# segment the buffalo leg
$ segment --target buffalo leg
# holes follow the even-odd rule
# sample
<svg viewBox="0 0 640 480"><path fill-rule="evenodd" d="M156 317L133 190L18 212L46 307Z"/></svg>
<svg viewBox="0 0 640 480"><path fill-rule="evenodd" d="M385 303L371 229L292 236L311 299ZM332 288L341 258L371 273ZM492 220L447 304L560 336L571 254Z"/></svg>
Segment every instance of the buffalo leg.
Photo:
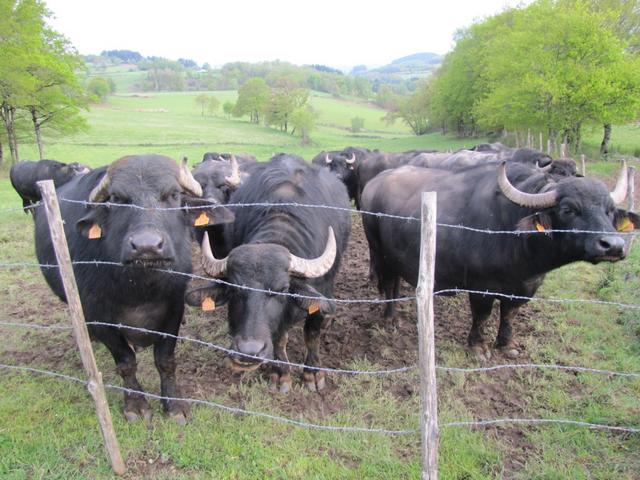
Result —
<svg viewBox="0 0 640 480"><path fill-rule="evenodd" d="M289 365L283 364L273 364L273 372L271 375L271 388L276 390L279 386L279 391L282 393L286 393L290 391L292 384L290 372L291 368ZM287 353L288 333L284 331L274 344L274 348L275 358L285 362L289 362Z"/></svg>
<svg viewBox="0 0 640 480"><path fill-rule="evenodd" d="M473 321L468 340L468 344L473 354L481 361L486 361L490 359L491 355L490 349L485 339L484 331L488 317L491 313L494 299L486 296L475 294L469 294L469 298Z"/></svg>
<svg viewBox="0 0 640 480"><path fill-rule="evenodd" d="M103 335L99 334L103 332L96 332L95 337L103 342L113 356L118 374L123 378L123 388L140 392L144 391L136 378L137 363L135 354L122 335L112 329L108 329L111 331L105 331ZM143 393L133 393L125 390L124 395L124 408L123 412L126 419L131 422L136 421L141 418L147 420L151 419L152 413L148 403ZM109 327L103 327L99 330L105 330Z"/></svg>
<svg viewBox="0 0 640 480"><path fill-rule="evenodd" d="M154 343L154 358L155 364L160 376L162 397L176 398L180 396L180 390L176 380L176 362L174 354L176 339L171 337L163 337ZM185 422L189 411L189 405L186 401L178 400L162 399L161 403L166 414L180 424ZM166 332L172 335L178 335L179 328L181 321L182 315L180 315L178 320L171 322Z"/></svg>
<svg viewBox="0 0 640 480"><path fill-rule="evenodd" d="M307 352L305 364L311 366L319 366L320 361L319 348L319 343L322 326L324 320L323 315L319 312L307 316L304 328L304 335ZM319 391L325 388L325 372L317 370L311 369L305 367L303 373L304 382L311 391Z"/></svg>
<svg viewBox="0 0 640 480"><path fill-rule="evenodd" d="M500 305L500 322L496 342L496 347L500 349L507 357L512 358L518 357L520 353L512 337L512 321L522 302L517 303L506 300L501 300Z"/></svg>
<svg viewBox="0 0 640 480"><path fill-rule="evenodd" d="M398 297L399 293L399 283L400 285L399 277L395 276L393 278L381 280L381 290L383 293L386 300L394 299ZM397 314L396 307L396 302L388 302L385 306L384 317L386 321L389 321L395 319Z"/></svg>

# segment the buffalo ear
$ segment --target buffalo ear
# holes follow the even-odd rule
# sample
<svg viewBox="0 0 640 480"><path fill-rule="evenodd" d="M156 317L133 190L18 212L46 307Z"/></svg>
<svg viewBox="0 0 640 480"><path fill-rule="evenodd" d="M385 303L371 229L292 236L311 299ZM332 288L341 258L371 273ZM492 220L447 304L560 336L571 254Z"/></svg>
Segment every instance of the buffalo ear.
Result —
<svg viewBox="0 0 640 480"><path fill-rule="evenodd" d="M199 287L186 292L185 297L185 301L188 305L200 308L205 311L210 311L227 303L229 297L227 287L220 284L216 284L203 287Z"/></svg>
<svg viewBox="0 0 640 480"><path fill-rule="evenodd" d="M210 226L232 222L236 219L233 212L225 206L218 204L214 204L208 200L203 199L196 197L183 196L183 206L190 207L186 211L187 218L192 226Z"/></svg>
<svg viewBox="0 0 640 480"><path fill-rule="evenodd" d="M103 226L106 220L105 216L106 216L102 209L92 209L88 214L81 218L76 223L76 231L82 236L91 240L101 238L104 234Z"/></svg>
<svg viewBox="0 0 640 480"><path fill-rule="evenodd" d="M518 222L516 229L519 231L538 231L543 232L547 231L551 229L551 218L547 213L543 212L539 212L523 218Z"/></svg>
<svg viewBox="0 0 640 480"><path fill-rule="evenodd" d="M324 297L316 290L303 281L292 279L289 292L306 297L318 297L318 299L294 297L296 304L302 309L306 311L310 314L320 311L323 314L330 314L335 312L335 303Z"/></svg>
<svg viewBox="0 0 640 480"><path fill-rule="evenodd" d="M635 230L640 229L640 216L635 213L621 209L616 209L614 217L614 227L619 231L623 232Z"/></svg>

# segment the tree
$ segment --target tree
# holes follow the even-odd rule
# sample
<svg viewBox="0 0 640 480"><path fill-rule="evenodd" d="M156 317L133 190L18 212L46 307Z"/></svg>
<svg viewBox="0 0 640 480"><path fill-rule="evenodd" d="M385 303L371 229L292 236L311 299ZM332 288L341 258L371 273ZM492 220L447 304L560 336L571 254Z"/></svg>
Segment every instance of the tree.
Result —
<svg viewBox="0 0 640 480"><path fill-rule="evenodd" d="M290 122L293 128L291 133L293 134L297 131L302 138L302 143L306 145L310 143L310 134L315 128L316 115L312 108L308 105L305 105L293 111L290 116Z"/></svg>
<svg viewBox="0 0 640 480"><path fill-rule="evenodd" d="M361 117L356 116L351 119L351 130L353 133L357 133L361 131L364 127L364 124L365 120Z"/></svg>
<svg viewBox="0 0 640 480"><path fill-rule="evenodd" d="M275 87L271 89L270 98L265 110L265 123L269 125L276 125L282 130L286 132L288 131L289 118L292 112L306 104L310 93L307 89L298 87L294 82L287 81L286 79L281 79Z"/></svg>
<svg viewBox="0 0 640 480"><path fill-rule="evenodd" d="M429 114L432 83L427 80L423 80L419 84L414 93L407 97L400 97L396 102L396 106L394 110L389 111L385 118L388 123L392 123L399 118L403 120L411 129L415 135L422 135L426 133L430 124L429 121Z"/></svg>
<svg viewBox="0 0 640 480"><path fill-rule="evenodd" d="M228 119L232 114L234 110L235 106L234 102L229 101L225 101L223 105L223 111L227 117Z"/></svg>
<svg viewBox="0 0 640 480"><path fill-rule="evenodd" d="M194 100L196 104L196 105L200 106L201 110L201 116L204 116L205 109L207 106L209 102L209 96L206 94L202 93L202 94L197 95Z"/></svg>
<svg viewBox="0 0 640 480"><path fill-rule="evenodd" d="M40 0L6 0L0 3L0 72L0 115L5 126L6 140L10 150L13 164L19 160L18 145L18 132L31 122L42 157L44 153L42 131L45 127L54 132L68 132L83 128L86 124L79 114L79 110L86 107L86 97L74 71L84 67L83 62L66 38L48 27L45 20L50 14Z"/></svg>
<svg viewBox="0 0 640 480"><path fill-rule="evenodd" d="M213 116L220 106L220 102L217 97L211 96L207 104L207 110L209 114L209 115Z"/></svg>
<svg viewBox="0 0 640 480"><path fill-rule="evenodd" d="M108 81L103 77L92 77L89 81L87 85L87 90L91 97L94 102L104 102L109 94L111 93L111 88Z"/></svg>
<svg viewBox="0 0 640 480"><path fill-rule="evenodd" d="M265 110L269 100L270 91L264 79L259 77L254 77L241 86L238 92L238 98L234 108L233 114L238 117L246 115L250 115L250 122L258 124L260 121L260 117Z"/></svg>

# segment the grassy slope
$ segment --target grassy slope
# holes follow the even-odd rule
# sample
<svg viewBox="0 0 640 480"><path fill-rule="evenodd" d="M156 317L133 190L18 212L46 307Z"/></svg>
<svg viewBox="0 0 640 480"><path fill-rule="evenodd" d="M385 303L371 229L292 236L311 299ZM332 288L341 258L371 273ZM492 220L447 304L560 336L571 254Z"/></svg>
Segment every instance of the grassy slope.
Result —
<svg viewBox="0 0 640 480"><path fill-rule="evenodd" d="M308 431L260 419L236 416L203 407L195 408L193 421L180 428L160 416L158 402L151 402L157 414L150 424L127 425L120 414L121 396L115 391L108 394L122 448L130 470L127 478L419 478L418 436L391 438L385 436ZM83 161L97 167L127 153L156 151L198 160L205 150L249 151L264 159L274 151L294 152L309 158L323 148L341 148L350 143L391 150L458 147L465 142L434 136L415 137L396 133L391 129L373 139L356 138L344 130L322 126L314 136L315 146L302 148L292 136L241 121L199 116L190 94L159 94L148 97L117 97L90 113L91 133L48 146L48 156L66 161ZM83 387L58 380L0 370L0 398L0 478L111 478L89 397ZM633 478L640 469L640 437L549 425L537 427L473 430L462 428L442 429L439 474L445 479L517 478ZM640 424L640 381L546 371L516 371L505 376L440 374L440 421L505 416L479 407L484 396L489 410L498 389L522 407L515 416L568 418L615 424ZM521 334L531 360L640 372L640 325L637 312L589 305L537 304L529 334ZM400 400L391 393L395 379L341 377L338 391L329 401L341 406L332 413L308 409L300 417L325 424L374 425L389 428L412 428L418 424L416 394ZM552 273L539 296L585 297L640 303L639 253L637 246L629 260L620 264L593 266L578 264ZM66 322L65 308L52 297L36 269L4 268L0 270L0 321L16 320L16 311L24 322ZM67 332L40 332L1 327L0 362L19 362L82 377L79 360ZM21 206L5 175L0 181L0 262L33 261L32 221L22 213L3 210ZM206 396L211 400L248 409L286 414L286 399L270 394L263 382L241 383L225 395ZM442 341L437 348L441 365L474 366L457 343ZM332 125L344 121L344 104L318 96L313 100ZM149 351L141 355L140 377L151 392L158 392L157 379ZM96 345L97 358L107 382L119 384L106 348ZM178 355L199 358L218 367L210 352L181 343ZM611 164L592 164L588 169L610 176L614 170ZM51 348L47 358L55 358L55 365L37 361L44 344ZM375 360L345 367L376 368ZM34 148L22 148L23 159L34 155ZM312 405L317 396L300 391ZM415 385L418 379L410 375L406 380Z"/></svg>

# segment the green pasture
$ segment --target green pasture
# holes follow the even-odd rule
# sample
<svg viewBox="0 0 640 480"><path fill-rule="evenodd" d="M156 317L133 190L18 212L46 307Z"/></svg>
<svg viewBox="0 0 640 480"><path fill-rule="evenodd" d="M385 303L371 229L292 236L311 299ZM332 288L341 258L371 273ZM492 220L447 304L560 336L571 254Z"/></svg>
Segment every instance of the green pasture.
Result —
<svg viewBox="0 0 640 480"><path fill-rule="evenodd" d="M420 435L397 436L308 430L253 416L241 416L203 406L195 406L189 424L180 427L162 416L158 401L150 400L155 416L150 423L126 424L121 413L121 392L109 390L108 398L130 479L420 479ZM153 152L199 161L206 150L248 152L263 159L280 150L310 158L321 150L355 145L397 151L417 148L456 149L472 141L434 135L415 137L395 126L388 127L367 122L385 113L374 107L313 95L313 103L321 113L319 129L312 134L313 145L301 147L299 138L240 119L201 116L193 100L196 92L116 96L89 111L90 132L75 137L46 141L47 157L99 166L126 154ZM640 435L599 431L579 426L549 425L509 425L495 428L442 427L440 440L439 477L448 480L495 479L637 479L640 468ZM112 479L90 397L83 385L35 374L0 369L0 479ZM640 428L640 379L547 370L522 370L478 374L438 373L439 422L507 417L567 419ZM371 426L389 429L411 429L419 427L418 377L416 371L390 377L331 375L337 388L323 397L294 386L296 404L309 405L302 411L293 411L286 395L271 393L265 381L254 375L223 392L208 391L196 396L218 403L325 425ZM516 332L531 362L571 365L640 373L640 310L623 307L572 302L557 303L531 302L516 323ZM587 265L581 262L550 273L537 296L640 304L640 248L636 242L627 260L614 264ZM37 268L0 266L0 321L68 324L67 308L52 295ZM0 363L28 366L84 377L80 361L69 332L0 327ZM21 203L4 172L0 174L0 263L35 262L32 218L19 210ZM203 369L182 375L180 383L190 383L190 375L204 375L223 367L220 353L182 342L177 347L178 359L197 359ZM464 340L443 340L436 345L438 365L465 367L479 366L461 346ZM190 309L185 327L201 333L201 339L227 345L226 324L211 324L205 315ZM150 350L140 353L139 377L147 392L158 393L159 384ZM120 385L110 355L102 345L93 344L106 383ZM355 135L342 128L361 109L368 116L364 126L378 131ZM589 162L588 173L611 180L617 168L613 162ZM463 297L444 299L440 305L469 318ZM363 358L343 368L380 369L379 358ZM21 158L35 158L35 146L22 145ZM209 92L222 100L233 99L235 92ZM415 362L415 351L407 352L408 363Z"/></svg>

